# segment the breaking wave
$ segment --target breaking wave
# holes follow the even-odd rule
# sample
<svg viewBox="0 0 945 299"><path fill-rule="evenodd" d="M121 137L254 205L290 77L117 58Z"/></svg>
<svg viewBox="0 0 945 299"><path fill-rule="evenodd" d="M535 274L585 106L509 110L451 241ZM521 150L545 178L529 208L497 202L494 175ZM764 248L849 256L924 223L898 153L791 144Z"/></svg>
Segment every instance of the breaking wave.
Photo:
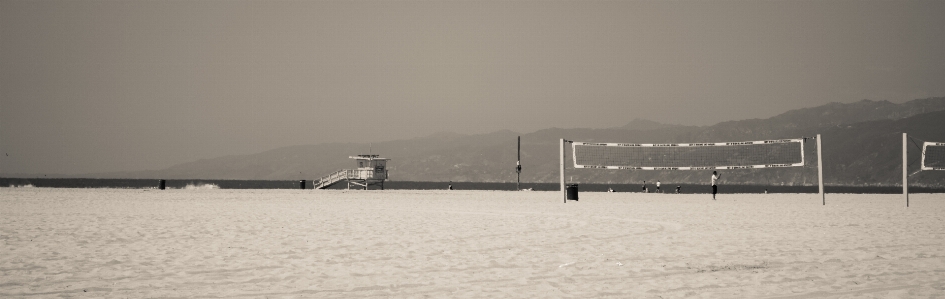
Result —
<svg viewBox="0 0 945 299"><path fill-rule="evenodd" d="M192 184L188 184L182 189L190 190L211 189L220 189L219 185L213 184L202 184L196 185Z"/></svg>

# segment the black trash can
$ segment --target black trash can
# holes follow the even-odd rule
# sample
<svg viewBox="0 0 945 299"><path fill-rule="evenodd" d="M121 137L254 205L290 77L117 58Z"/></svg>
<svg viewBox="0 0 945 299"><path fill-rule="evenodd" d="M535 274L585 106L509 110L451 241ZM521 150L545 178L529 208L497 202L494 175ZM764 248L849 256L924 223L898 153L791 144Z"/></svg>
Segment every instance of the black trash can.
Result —
<svg viewBox="0 0 945 299"><path fill-rule="evenodd" d="M158 189L163 190L165 190L166 182L166 180L160 179L158 185Z"/></svg>
<svg viewBox="0 0 945 299"><path fill-rule="evenodd" d="M579 199L578 194L578 184L567 184L566 187L566 199L569 200L573 200L577 201Z"/></svg>
<svg viewBox="0 0 945 299"><path fill-rule="evenodd" d="M305 180L301 180L299 181L300 187L300 189L306 189L306 182Z"/></svg>

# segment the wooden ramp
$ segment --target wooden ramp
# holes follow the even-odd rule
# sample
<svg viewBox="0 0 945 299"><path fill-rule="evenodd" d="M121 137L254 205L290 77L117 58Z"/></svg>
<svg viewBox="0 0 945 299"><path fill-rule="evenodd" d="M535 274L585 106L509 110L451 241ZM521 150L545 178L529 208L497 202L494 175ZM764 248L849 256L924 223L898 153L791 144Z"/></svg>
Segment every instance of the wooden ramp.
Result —
<svg viewBox="0 0 945 299"><path fill-rule="evenodd" d="M345 180L349 178L349 174L353 170L346 169L342 169L331 174L324 176L317 180L313 182L314 189L323 189L331 186L340 181Z"/></svg>

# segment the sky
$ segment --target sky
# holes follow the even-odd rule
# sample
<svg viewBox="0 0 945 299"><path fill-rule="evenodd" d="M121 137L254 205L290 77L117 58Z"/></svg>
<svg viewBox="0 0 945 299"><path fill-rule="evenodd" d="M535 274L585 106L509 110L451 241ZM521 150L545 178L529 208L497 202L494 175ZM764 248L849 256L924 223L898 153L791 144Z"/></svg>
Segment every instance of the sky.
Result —
<svg viewBox="0 0 945 299"><path fill-rule="evenodd" d="M866 99L898 102L945 95L945 1L290 1L0 1L0 174L70 174L157 169L195 160L256 152L292 145L338 142L373 142L421 137L438 132L476 134L504 130L526 133L546 128L601 128L622 126L635 117L682 125L709 125L723 121L769 117L794 109Z"/></svg>

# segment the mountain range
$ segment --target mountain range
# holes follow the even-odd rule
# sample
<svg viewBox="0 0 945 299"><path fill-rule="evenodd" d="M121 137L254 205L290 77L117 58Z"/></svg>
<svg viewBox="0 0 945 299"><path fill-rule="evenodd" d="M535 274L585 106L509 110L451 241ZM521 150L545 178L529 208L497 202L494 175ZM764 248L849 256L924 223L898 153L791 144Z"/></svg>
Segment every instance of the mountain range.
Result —
<svg viewBox="0 0 945 299"><path fill-rule="evenodd" d="M559 179L558 164L558 139L594 142L660 143L744 141L822 136L825 184L855 186L887 186L901 184L901 132L908 132L921 146L921 140L945 141L945 97L914 100L899 104L883 101L864 100L852 103L832 103L816 107L793 110L770 118L729 121L709 126L688 126L665 124L650 120L634 119L624 126L605 129L551 128L523 134L507 131L471 135L443 132L420 138L374 143L333 143L291 146L248 155L228 156L180 164L161 170L91 174L82 177L110 178L219 179L278 180L311 180L340 169L355 167L349 156L369 153L392 159L388 165L391 180L420 181L515 182L516 136L522 136L522 168L521 179L522 183L555 182ZM704 183L712 171L648 171L568 169L569 180L586 183L631 184L659 180L665 184L684 183ZM809 138L805 145L806 167L726 171L725 182L729 184L817 185L815 141ZM910 144L910 186L945 186L945 171L918 171L919 149Z"/></svg>

